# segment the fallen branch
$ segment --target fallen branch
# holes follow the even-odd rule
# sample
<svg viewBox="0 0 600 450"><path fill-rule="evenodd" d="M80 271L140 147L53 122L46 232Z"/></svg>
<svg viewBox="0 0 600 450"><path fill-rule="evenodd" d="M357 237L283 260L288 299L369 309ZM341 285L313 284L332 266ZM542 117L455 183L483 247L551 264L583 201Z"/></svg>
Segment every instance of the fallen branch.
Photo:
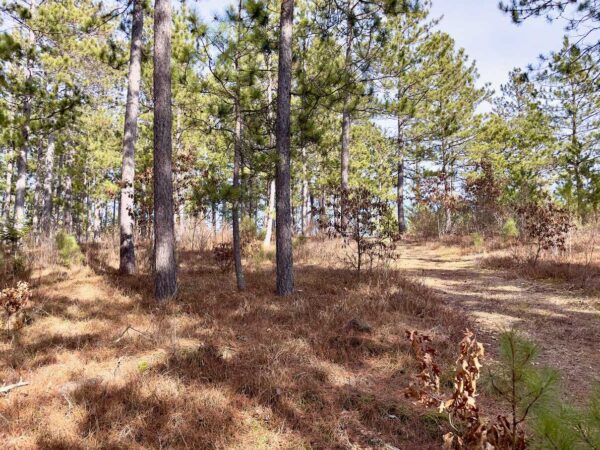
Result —
<svg viewBox="0 0 600 450"><path fill-rule="evenodd" d="M153 342L155 341L153 337L146 333L142 331L136 329L130 325L128 325L125 329L114 342L117 343L123 339L128 331L131 330L138 333Z"/></svg>
<svg viewBox="0 0 600 450"><path fill-rule="evenodd" d="M29 385L31 383L23 381L18 381L20 382L9 385L1 386L0 389L0 394L6 394L12 390L16 388L17 388Z"/></svg>

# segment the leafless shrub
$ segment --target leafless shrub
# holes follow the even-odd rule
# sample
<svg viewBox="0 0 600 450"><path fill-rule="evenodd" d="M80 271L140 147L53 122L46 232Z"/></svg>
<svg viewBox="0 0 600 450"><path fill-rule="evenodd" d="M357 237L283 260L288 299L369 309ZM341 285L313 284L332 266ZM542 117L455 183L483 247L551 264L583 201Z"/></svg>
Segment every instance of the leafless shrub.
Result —
<svg viewBox="0 0 600 450"><path fill-rule="evenodd" d="M555 206L553 203L549 202L542 204L532 202L518 209L518 213L522 223L522 229L526 239L533 247L533 253L530 257L533 264L537 263L542 251L553 249L564 251L568 232L574 227L570 214L566 209Z"/></svg>
<svg viewBox="0 0 600 450"><path fill-rule="evenodd" d="M15 286L3 289L0 293L0 299L1 317L5 330L14 333L23 327L26 323L27 318L26 311L31 305L31 299L32 295L28 283L21 281Z"/></svg>
<svg viewBox="0 0 600 450"><path fill-rule="evenodd" d="M231 271L233 267L234 261L234 256L233 247L231 243L223 243L216 245L213 249L213 256L216 263L220 269L223 273Z"/></svg>
<svg viewBox="0 0 600 450"><path fill-rule="evenodd" d="M387 202L377 197L365 188L342 189L337 192L332 205L335 212L333 220L330 226L330 234L342 237L345 249L349 250L346 254L346 263L359 273L366 263L371 270L377 263L384 263L396 257L396 244L400 237L395 232L390 206Z"/></svg>
<svg viewBox="0 0 600 450"><path fill-rule="evenodd" d="M523 450L527 448L527 442L522 425L525 421L533 405L538 402L553 381L553 376L540 377L538 386L533 387L529 385L523 390L531 371L529 366L535 354L535 347L510 332L503 335L502 343L508 376L500 381L501 386L494 385L495 389L509 402L511 415L500 415L493 421L484 420L477 403L478 389L477 385L481 375L482 363L485 353L483 345L477 341L472 332L465 330L459 349L459 355L456 361L453 393L449 396L441 394L439 377L440 369L434 361L435 351L430 345L432 339L415 331L407 332L407 337L411 343L413 353L421 371L405 391L405 395L416 403L430 407L437 407L438 411L447 413L453 430L443 435L443 449L449 450L484 449L491 448L499 450Z"/></svg>

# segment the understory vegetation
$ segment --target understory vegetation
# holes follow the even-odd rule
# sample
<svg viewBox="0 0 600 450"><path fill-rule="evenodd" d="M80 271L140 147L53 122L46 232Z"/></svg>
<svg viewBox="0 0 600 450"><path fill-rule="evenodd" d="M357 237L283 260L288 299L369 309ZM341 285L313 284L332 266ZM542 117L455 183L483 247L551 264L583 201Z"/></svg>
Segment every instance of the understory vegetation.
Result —
<svg viewBox="0 0 600 450"><path fill-rule="evenodd" d="M510 0L491 5L489 1L411 0L1 0L0 5L0 443L1 449L180 449L451 450L600 449L600 25L600 0ZM534 52L522 28L512 27L515 37L496 34L490 10L499 20L531 23L543 16L560 40ZM463 49L461 36L449 34L439 11L459 12L471 43ZM494 60L494 84L485 63L470 57L474 36ZM502 53L515 52L509 67Z"/></svg>

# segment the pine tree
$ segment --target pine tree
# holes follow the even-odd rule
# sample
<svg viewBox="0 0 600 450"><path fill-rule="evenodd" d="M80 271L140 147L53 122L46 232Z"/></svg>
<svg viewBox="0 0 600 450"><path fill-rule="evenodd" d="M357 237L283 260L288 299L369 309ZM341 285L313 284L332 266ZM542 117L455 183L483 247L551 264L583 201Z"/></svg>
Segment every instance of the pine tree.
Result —
<svg viewBox="0 0 600 450"><path fill-rule="evenodd" d="M141 79L142 38L144 9L143 0L134 0L132 8L131 41L129 69L123 144L123 155L121 188L120 211L120 272L126 274L132 274L136 272L135 250L134 243L134 199L135 165L135 146L137 135L137 125Z"/></svg>
<svg viewBox="0 0 600 450"><path fill-rule="evenodd" d="M596 162L600 159L600 150L597 144L597 136L600 129L600 118L598 112L600 101L600 92L597 82L600 70L592 55L584 53L565 38L562 50L552 55L550 67L542 76L542 82L549 83L550 99L547 105L548 113L554 120L558 144L556 159L560 168L558 175L560 182L560 192L568 204L572 204L580 221L585 221L590 212L597 210L600 203L600 170Z"/></svg>
<svg viewBox="0 0 600 450"><path fill-rule="evenodd" d="M294 0L283 0L281 6L279 48L278 87L277 91L276 140L277 157L276 182L276 235L277 295L284 296L292 294L294 286L292 244L290 162L291 153L290 144L290 104L292 77L292 39L294 8Z"/></svg>
<svg viewBox="0 0 600 450"><path fill-rule="evenodd" d="M156 0L155 5L154 34L154 185L154 247L155 297L160 301L174 297L177 291L173 196L172 171L172 134L171 85L171 7L170 0Z"/></svg>

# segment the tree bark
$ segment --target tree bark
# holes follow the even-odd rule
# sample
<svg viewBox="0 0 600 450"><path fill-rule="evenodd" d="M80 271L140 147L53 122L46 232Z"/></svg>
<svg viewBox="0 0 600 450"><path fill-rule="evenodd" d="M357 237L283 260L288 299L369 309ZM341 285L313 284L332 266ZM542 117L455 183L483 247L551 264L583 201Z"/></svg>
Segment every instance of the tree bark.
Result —
<svg viewBox="0 0 600 450"><path fill-rule="evenodd" d="M34 187L33 191L34 193L31 211L32 215L31 229L35 232L36 242L39 242L39 236L41 229L41 220L43 196L42 192L45 173L44 164L44 152L42 144L38 142L36 163L37 169L35 174Z"/></svg>
<svg viewBox="0 0 600 450"><path fill-rule="evenodd" d="M267 209L265 213L265 219L266 223L265 228L265 236L263 244L265 247L269 247L272 239L273 221L273 216L275 209L275 190L276 192L275 180L274 179L269 182L268 199L268 204Z"/></svg>
<svg viewBox="0 0 600 450"><path fill-rule="evenodd" d="M27 178L27 163L29 140L29 118L31 114L31 100L28 95L24 100L23 109L23 115L24 123L21 128L21 136L22 142L18 149L16 165L17 177L15 187L14 224L15 228L19 231L22 230L25 224L25 205Z"/></svg>
<svg viewBox="0 0 600 450"><path fill-rule="evenodd" d="M238 8L236 40L236 49L234 59L234 67L236 74L236 80L234 106L235 123L234 140L233 190L234 194L232 213L232 222L233 244L234 262L236 277L236 281L238 290L245 290L245 281L242 264L242 246L240 232L240 203L241 193L240 172L242 157L242 130L241 95L239 67L239 48L241 36L241 24L242 0L238 0Z"/></svg>
<svg viewBox="0 0 600 450"><path fill-rule="evenodd" d="M276 135L277 162L276 171L276 250L277 294L283 296L291 294L294 288L292 242L292 234L290 164L291 151L290 146L290 110L292 71L292 43L294 0L282 0L280 22L277 112Z"/></svg>
<svg viewBox="0 0 600 450"><path fill-rule="evenodd" d="M22 141L17 154L16 169L17 167L17 177L15 187L15 209L13 218L15 227L17 231L21 231L25 224L25 205L27 181L27 162L29 142L30 126L30 120L32 109L32 101L31 94L27 93L24 98L22 111L23 113L23 121L20 132ZM28 85L33 77L32 72L33 70L31 58L27 57L26 68ZM35 43L35 37L33 30L29 29L27 38L29 48L25 50L33 50ZM34 0L29 3L29 13L34 17L37 6Z"/></svg>
<svg viewBox="0 0 600 450"><path fill-rule="evenodd" d="M397 211L398 231L401 235L406 232L406 223L404 205L404 151L403 147L404 145L402 135L402 126L400 117L398 117L397 154L398 161L397 162Z"/></svg>
<svg viewBox="0 0 600 450"><path fill-rule="evenodd" d="M154 40L154 72L153 76L154 90L154 240L155 296L157 300L162 301L174 297L177 291L174 220L172 168L172 135L171 82L171 0L155 0Z"/></svg>
<svg viewBox="0 0 600 450"><path fill-rule="evenodd" d="M130 275L136 273L136 265L134 239L134 209L135 157L135 146L137 138L137 124L139 109L139 97L141 81L141 67L143 24L144 9L142 0L134 0L133 5L129 68L123 144L122 173L121 193L119 218L120 226L120 264L119 269L120 273Z"/></svg>
<svg viewBox="0 0 600 450"><path fill-rule="evenodd" d="M349 176L350 156L349 152L350 142L351 116L346 103L345 103L342 116L341 161L341 188L346 191L349 187Z"/></svg>
<svg viewBox="0 0 600 450"><path fill-rule="evenodd" d="M306 148L303 146L301 151L302 163L301 197L301 205L300 209L301 221L301 232L302 236L305 236L306 232L310 225L310 217L309 212L310 208L309 203L309 186L307 174Z"/></svg>
<svg viewBox="0 0 600 450"><path fill-rule="evenodd" d="M97 242L100 238L101 226L102 228L101 219L100 206L98 202L93 205L93 242Z"/></svg>
<svg viewBox="0 0 600 450"><path fill-rule="evenodd" d="M6 156L7 160L6 177L5 181L6 185L3 207L3 214L6 222L8 225L10 218L11 201L12 193L13 164L13 156L9 149Z"/></svg>
<svg viewBox="0 0 600 450"><path fill-rule="evenodd" d="M275 210L275 199L276 183L274 178L268 183L268 201L267 208L265 212L265 237L263 243L263 247L269 247L271 242L274 218L273 217ZM267 93L267 100L268 104L267 115L269 123L269 143L271 149L275 143L275 138L272 131L271 125L273 117L273 110L272 106L273 100L273 76L271 68L271 60L270 55L267 55L266 60L266 68L268 76Z"/></svg>
<svg viewBox="0 0 600 450"><path fill-rule="evenodd" d="M63 228L68 232L71 233L73 229L72 199L72 177L70 171L73 166L73 161L72 150L67 150L64 163L66 169L65 171L63 199L62 224Z"/></svg>
<svg viewBox="0 0 600 450"><path fill-rule="evenodd" d="M54 169L55 147L55 137L51 134L48 139L48 145L45 157L45 173L43 185L42 214L41 212L41 230L47 235L51 234L53 223L52 219L53 207L53 197L52 195L53 191Z"/></svg>
<svg viewBox="0 0 600 450"><path fill-rule="evenodd" d="M242 247L240 231L240 198L241 194L240 177L241 156L242 146L242 120L239 96L235 100L235 130L233 180L234 196L232 212L233 252L234 250L234 262L237 286L238 290L245 290L245 281L242 264Z"/></svg>
<svg viewBox="0 0 600 450"><path fill-rule="evenodd" d="M345 228L346 221L344 207L345 197L345 192L349 187L350 148L350 134L352 122L351 114L349 108L349 95L346 93L344 100L342 114L341 152L341 182L340 186L342 191L340 218L342 228ZM347 24L346 37L345 69L349 76L352 63L352 51L353 31L351 17L351 0L347 0L346 9L346 20Z"/></svg>

